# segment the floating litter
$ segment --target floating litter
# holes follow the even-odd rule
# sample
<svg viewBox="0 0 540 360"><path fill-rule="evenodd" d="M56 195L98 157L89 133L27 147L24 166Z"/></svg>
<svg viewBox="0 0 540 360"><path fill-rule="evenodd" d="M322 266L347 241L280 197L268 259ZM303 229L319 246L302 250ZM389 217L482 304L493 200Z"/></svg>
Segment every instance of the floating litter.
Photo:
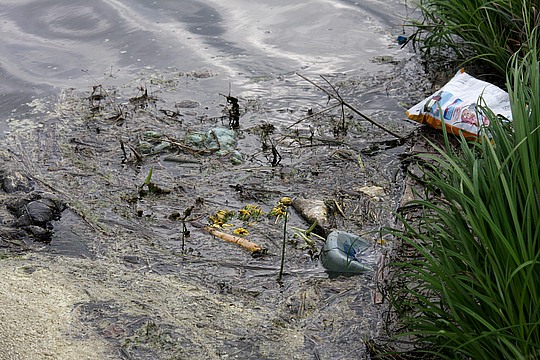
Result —
<svg viewBox="0 0 540 360"><path fill-rule="evenodd" d="M333 231L328 236L322 251L321 256L323 266L330 272L351 273L360 273L369 271L373 271L371 267L361 262L359 258L363 252L369 248L370 244L359 236L349 233L341 231Z"/></svg>

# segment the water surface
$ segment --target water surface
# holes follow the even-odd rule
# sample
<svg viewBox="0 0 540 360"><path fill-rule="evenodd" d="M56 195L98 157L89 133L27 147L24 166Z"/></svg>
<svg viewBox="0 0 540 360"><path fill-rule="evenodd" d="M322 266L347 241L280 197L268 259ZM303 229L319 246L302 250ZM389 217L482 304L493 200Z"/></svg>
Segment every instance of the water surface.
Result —
<svg viewBox="0 0 540 360"><path fill-rule="evenodd" d="M142 72L191 71L209 70L215 75L196 96L201 100L216 98L218 92L227 92L230 84L236 95L266 97L273 101L286 103L306 95L290 87L300 81L293 73L299 71L309 74L341 73L367 75L381 70L381 66L369 61L375 56L401 54L393 39L399 33L404 11L402 1L358 1L320 0L299 2L262 0L204 1L147 1L97 0L92 2L81 0L0 0L0 27L3 37L0 47L0 120L28 111L27 103L33 100L57 95L61 89L72 87L82 89L101 83L112 85L126 83Z"/></svg>
<svg viewBox="0 0 540 360"><path fill-rule="evenodd" d="M57 191L70 206L56 226L52 242L20 261L41 269L59 288L80 292L79 301L65 305L88 332L101 339L92 346L115 355L95 358L237 358L346 359L366 356L362 340L377 335L382 328L381 305L374 304L375 272L353 277L329 278L315 256L294 235L293 227L304 230L310 225L291 210L283 284L276 283L283 223L265 217L251 224L235 223L250 228L250 239L268 248L269 255L255 258L239 247L216 239L189 223L190 237L181 242L182 225L178 218L190 205L201 223L221 208L237 211L249 203L259 204L268 214L282 196L308 196L340 203L347 216L336 216L336 228L363 234L373 245L368 259L374 268L382 248L379 230L393 221L392 213L403 189L400 161L397 157L405 148L384 149L384 141L393 137L352 113L342 114L337 110L302 122L298 120L327 106L328 96L297 76L297 72L321 83L325 74L345 98L368 115L405 136L404 108L399 103L409 98L415 85L402 76L409 54L395 43L405 10L402 1L288 0L173 1L115 0L0 0L0 130L6 131L1 154L40 180L47 191ZM203 154L180 148L145 154L141 149L149 131L179 143L192 131L228 125L220 117L228 92L239 99L242 113L237 146L242 162L233 166L229 155ZM140 195L148 176L170 193ZM362 191L365 187L385 190L380 199L371 198ZM64 331L50 335L62 337L76 333L72 348L86 338L75 332ZM129 100L143 95L145 89L155 102L147 99L140 106ZM88 97L95 87L108 90L100 99ZM281 163L272 163L271 144L281 153ZM187 164L165 160L172 155L189 158ZM42 302L54 307L58 301L46 296ZM344 114L348 131L338 127ZM38 302L33 313L43 313ZM40 284L51 285L35 275ZM13 320L21 316L14 310Z"/></svg>

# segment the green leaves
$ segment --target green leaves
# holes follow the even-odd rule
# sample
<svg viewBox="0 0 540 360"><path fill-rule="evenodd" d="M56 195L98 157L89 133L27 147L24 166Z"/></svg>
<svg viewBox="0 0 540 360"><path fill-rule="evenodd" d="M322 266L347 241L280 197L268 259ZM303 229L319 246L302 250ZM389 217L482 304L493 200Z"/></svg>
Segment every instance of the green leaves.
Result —
<svg viewBox="0 0 540 360"><path fill-rule="evenodd" d="M484 138L478 143L469 143L461 136L459 149L452 148L447 140L444 147L435 147L437 154L423 157L430 164L424 172L430 197L414 202L424 210L420 221L409 222L401 217L405 230L394 230L395 234L414 247L421 258L417 260L396 264L400 270L399 275L407 279L404 287L391 289L392 305L401 315L411 334L441 357L481 359L532 359L540 354L540 83L540 69L535 30L528 46L530 50L521 57L513 56L507 80L512 107L513 121L510 125L485 109L490 119L489 132L493 138Z"/></svg>
<svg viewBox="0 0 540 360"><path fill-rule="evenodd" d="M435 56L444 59L449 59L453 54L457 55L459 61L465 62L479 60L496 70L501 77L506 73L507 66L513 54L518 53L522 56L529 48L528 44L532 30L540 24L538 0L494 0L490 1L482 0L418 0L418 6L422 13L422 19L411 21L411 25L416 28L416 40L421 42L420 48L428 58ZM539 42L537 38L536 45L537 51Z"/></svg>

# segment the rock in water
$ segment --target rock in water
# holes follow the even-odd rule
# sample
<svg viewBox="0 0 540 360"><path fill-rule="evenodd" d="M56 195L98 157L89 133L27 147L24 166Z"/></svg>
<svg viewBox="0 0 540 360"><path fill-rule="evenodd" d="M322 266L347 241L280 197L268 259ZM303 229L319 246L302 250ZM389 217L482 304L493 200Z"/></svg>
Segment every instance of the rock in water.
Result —
<svg viewBox="0 0 540 360"><path fill-rule="evenodd" d="M4 191L9 194L19 192L31 192L34 188L34 184L26 175L21 172L7 167L0 168L0 180L1 186Z"/></svg>
<svg viewBox="0 0 540 360"><path fill-rule="evenodd" d="M64 204L58 200L50 197L44 197L29 202L24 205L24 201L19 208L15 209L15 211L19 216L17 222L17 226L22 226L35 225L46 228L51 221L58 220L60 219L61 213L65 208Z"/></svg>
<svg viewBox="0 0 540 360"><path fill-rule="evenodd" d="M17 244L21 246L28 244L32 241L50 242L52 234L52 222L60 219L62 211L66 208L65 204L52 194L34 190L34 183L29 176L18 170L3 165L0 169L0 247L12 247Z"/></svg>

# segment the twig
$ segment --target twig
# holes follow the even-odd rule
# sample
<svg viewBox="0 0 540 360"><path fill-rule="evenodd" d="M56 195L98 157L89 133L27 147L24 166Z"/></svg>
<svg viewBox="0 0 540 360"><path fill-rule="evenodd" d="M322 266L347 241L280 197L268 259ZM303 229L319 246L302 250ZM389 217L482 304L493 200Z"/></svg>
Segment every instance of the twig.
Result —
<svg viewBox="0 0 540 360"><path fill-rule="evenodd" d="M292 138L292 139L313 140L318 141L324 144L324 146L329 146L333 145L340 146L346 146L350 148L351 146L345 142L333 139L329 139L316 137L312 137L296 135L292 135L284 134L281 139Z"/></svg>
<svg viewBox="0 0 540 360"><path fill-rule="evenodd" d="M384 295L381 290L383 283L384 272L386 257L386 253L382 253L380 258L379 261L378 268L376 274L376 287L374 291L374 295L373 298L374 304L380 304L384 302Z"/></svg>
<svg viewBox="0 0 540 360"><path fill-rule="evenodd" d="M287 129L289 129L294 126L305 120L318 115L324 113L333 109L337 107L341 106L341 104L336 104L319 111L315 113L313 113L300 119L294 123L287 127Z"/></svg>
<svg viewBox="0 0 540 360"><path fill-rule="evenodd" d="M278 277L278 282L281 283L283 275L284 264L287 233L288 208L292 203L291 199L287 197L285 197L279 202L284 205L285 209L284 219L283 234L282 249L281 256L280 271Z"/></svg>
<svg viewBox="0 0 540 360"><path fill-rule="evenodd" d="M344 101L340 96L330 92L326 89L317 84L311 80L300 74L295 73L300 77L314 86L324 92L329 96L340 102L344 106L348 108L372 124L378 127L393 136L403 141L404 137L401 136L388 129L365 115L351 105ZM332 87L335 90L336 89Z"/></svg>
<svg viewBox="0 0 540 360"><path fill-rule="evenodd" d="M245 248L253 253L257 253L262 254L266 253L267 250L256 244L244 238L222 232L215 229L209 226L204 226L206 227L202 228L210 234L223 240L229 242L234 243Z"/></svg>
<svg viewBox="0 0 540 360"><path fill-rule="evenodd" d="M167 135L163 135L169 143L182 149L195 154L208 154L212 153L212 151L200 149L193 148L181 143L175 139ZM219 143L218 141L218 145L219 147Z"/></svg>
<svg viewBox="0 0 540 360"><path fill-rule="evenodd" d="M99 232L105 235L110 235L110 232L99 224L95 222L88 219L84 212L79 209L73 205L74 201L73 198L58 188L57 188L44 179L40 175L32 176L32 179L37 181L57 194L61 195L61 199L65 200L66 206L71 210L96 232Z"/></svg>
<svg viewBox="0 0 540 360"><path fill-rule="evenodd" d="M141 155L133 146L129 145L129 147L131 151L134 155L137 163L142 163L143 161L143 159Z"/></svg>
<svg viewBox="0 0 540 360"><path fill-rule="evenodd" d="M320 76L331 88L334 92L338 99L341 106L342 120L342 128L344 131L345 127L345 113L344 108L345 102L334 85L330 83L330 81L326 79L323 75L320 75Z"/></svg>

